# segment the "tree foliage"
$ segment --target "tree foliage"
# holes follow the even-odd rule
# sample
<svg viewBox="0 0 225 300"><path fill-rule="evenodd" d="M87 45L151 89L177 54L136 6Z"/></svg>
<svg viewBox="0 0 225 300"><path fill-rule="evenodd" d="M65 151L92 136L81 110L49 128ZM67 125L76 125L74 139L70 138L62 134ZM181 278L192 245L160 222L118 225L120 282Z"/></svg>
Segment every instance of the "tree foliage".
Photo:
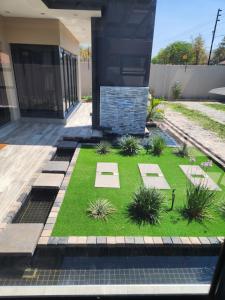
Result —
<svg viewBox="0 0 225 300"><path fill-rule="evenodd" d="M194 39L192 44L193 52L193 64L197 65L201 64L205 64L207 61L207 54L205 48L204 41L201 35L199 35Z"/></svg>
<svg viewBox="0 0 225 300"><path fill-rule="evenodd" d="M192 44L187 42L180 41L172 43L165 48L160 50L158 54L152 59L152 63L155 64L182 64L191 63L193 59L193 57Z"/></svg>
<svg viewBox="0 0 225 300"><path fill-rule="evenodd" d="M152 59L152 63L155 64L197 64L202 64L206 63L207 59L207 54L205 48L204 41L201 35L199 35L194 39L192 43L181 41L177 41L169 45L165 48L160 50L158 54Z"/></svg>
<svg viewBox="0 0 225 300"><path fill-rule="evenodd" d="M217 49L216 48L213 54L213 57L212 62L215 64L217 64L223 61L225 61L225 35L222 40Z"/></svg>

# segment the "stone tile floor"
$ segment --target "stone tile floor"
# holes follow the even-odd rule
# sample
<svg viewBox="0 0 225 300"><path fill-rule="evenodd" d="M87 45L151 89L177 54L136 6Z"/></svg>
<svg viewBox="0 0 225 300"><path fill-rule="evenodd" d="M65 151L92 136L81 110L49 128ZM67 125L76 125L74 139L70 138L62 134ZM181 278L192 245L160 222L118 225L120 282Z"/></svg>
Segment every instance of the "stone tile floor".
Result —
<svg viewBox="0 0 225 300"><path fill-rule="evenodd" d="M82 104L71 116L66 125L53 123L39 122L35 121L35 119L27 121L12 122L0 129L0 144L9 144L0 151L0 223L6 222L6 217L9 212L14 209L17 200L32 180L35 173L40 169L50 152L54 150L54 146L59 138L64 135L76 135L86 137L90 137L93 132L91 126L91 103Z"/></svg>

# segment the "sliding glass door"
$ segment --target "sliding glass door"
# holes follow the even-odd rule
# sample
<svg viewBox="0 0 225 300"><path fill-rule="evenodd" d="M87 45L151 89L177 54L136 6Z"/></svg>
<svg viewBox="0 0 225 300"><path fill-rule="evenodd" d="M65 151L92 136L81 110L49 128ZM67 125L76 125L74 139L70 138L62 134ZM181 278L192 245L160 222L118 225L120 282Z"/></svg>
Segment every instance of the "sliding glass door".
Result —
<svg viewBox="0 0 225 300"><path fill-rule="evenodd" d="M62 88L63 94L63 101L64 111L65 115L69 112L71 108L75 106L78 100L77 93L77 58L76 56L61 48L60 50L61 64L61 70L62 80L63 90Z"/></svg>
<svg viewBox="0 0 225 300"><path fill-rule="evenodd" d="M1 63L0 65L0 126L3 125L9 121L10 121L10 114L8 102L7 96L5 83L3 73L3 69Z"/></svg>

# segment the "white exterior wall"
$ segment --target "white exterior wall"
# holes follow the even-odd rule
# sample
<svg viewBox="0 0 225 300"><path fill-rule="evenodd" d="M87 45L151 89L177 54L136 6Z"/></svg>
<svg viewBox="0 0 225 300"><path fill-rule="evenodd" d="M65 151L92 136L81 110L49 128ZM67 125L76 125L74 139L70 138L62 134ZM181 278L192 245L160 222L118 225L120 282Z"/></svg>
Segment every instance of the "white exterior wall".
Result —
<svg viewBox="0 0 225 300"><path fill-rule="evenodd" d="M194 65L185 67L184 65L156 65L152 64L150 74L150 87L153 88L156 97L160 97L171 98L171 88L177 80L180 82L182 87L182 93L181 97L185 99L215 99L221 96L212 95L208 93L211 89L225 86L225 65L214 65L210 66L206 65Z"/></svg>
<svg viewBox="0 0 225 300"><path fill-rule="evenodd" d="M152 64L150 74L150 85L154 90L155 96L160 97L171 98L171 88L177 80L181 82L182 88L182 98L187 99L220 99L221 97L217 95L213 95L208 93L210 89L221 87L225 87L225 65L215 65L211 66L203 65L193 66L187 66L185 70L185 65L156 65ZM91 95L92 91L92 77L91 75L92 71L91 66L91 62L88 69L88 62L81 62L81 84L82 96Z"/></svg>

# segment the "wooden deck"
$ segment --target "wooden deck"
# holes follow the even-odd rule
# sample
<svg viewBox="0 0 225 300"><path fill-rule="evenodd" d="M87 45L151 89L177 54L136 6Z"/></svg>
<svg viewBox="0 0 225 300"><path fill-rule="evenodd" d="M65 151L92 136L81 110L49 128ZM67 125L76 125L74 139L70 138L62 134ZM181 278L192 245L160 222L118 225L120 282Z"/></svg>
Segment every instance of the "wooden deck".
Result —
<svg viewBox="0 0 225 300"><path fill-rule="evenodd" d="M0 144L8 144L7 146L0 150L0 223L5 223L7 214L12 210L15 210L16 201L23 192L24 188L29 184L33 176L42 165L44 161L52 150L53 150L57 140L64 135L92 136L91 119L91 103L88 104L82 104L71 116L66 126L54 123L35 122L35 119L27 121L14 122L0 129Z"/></svg>

